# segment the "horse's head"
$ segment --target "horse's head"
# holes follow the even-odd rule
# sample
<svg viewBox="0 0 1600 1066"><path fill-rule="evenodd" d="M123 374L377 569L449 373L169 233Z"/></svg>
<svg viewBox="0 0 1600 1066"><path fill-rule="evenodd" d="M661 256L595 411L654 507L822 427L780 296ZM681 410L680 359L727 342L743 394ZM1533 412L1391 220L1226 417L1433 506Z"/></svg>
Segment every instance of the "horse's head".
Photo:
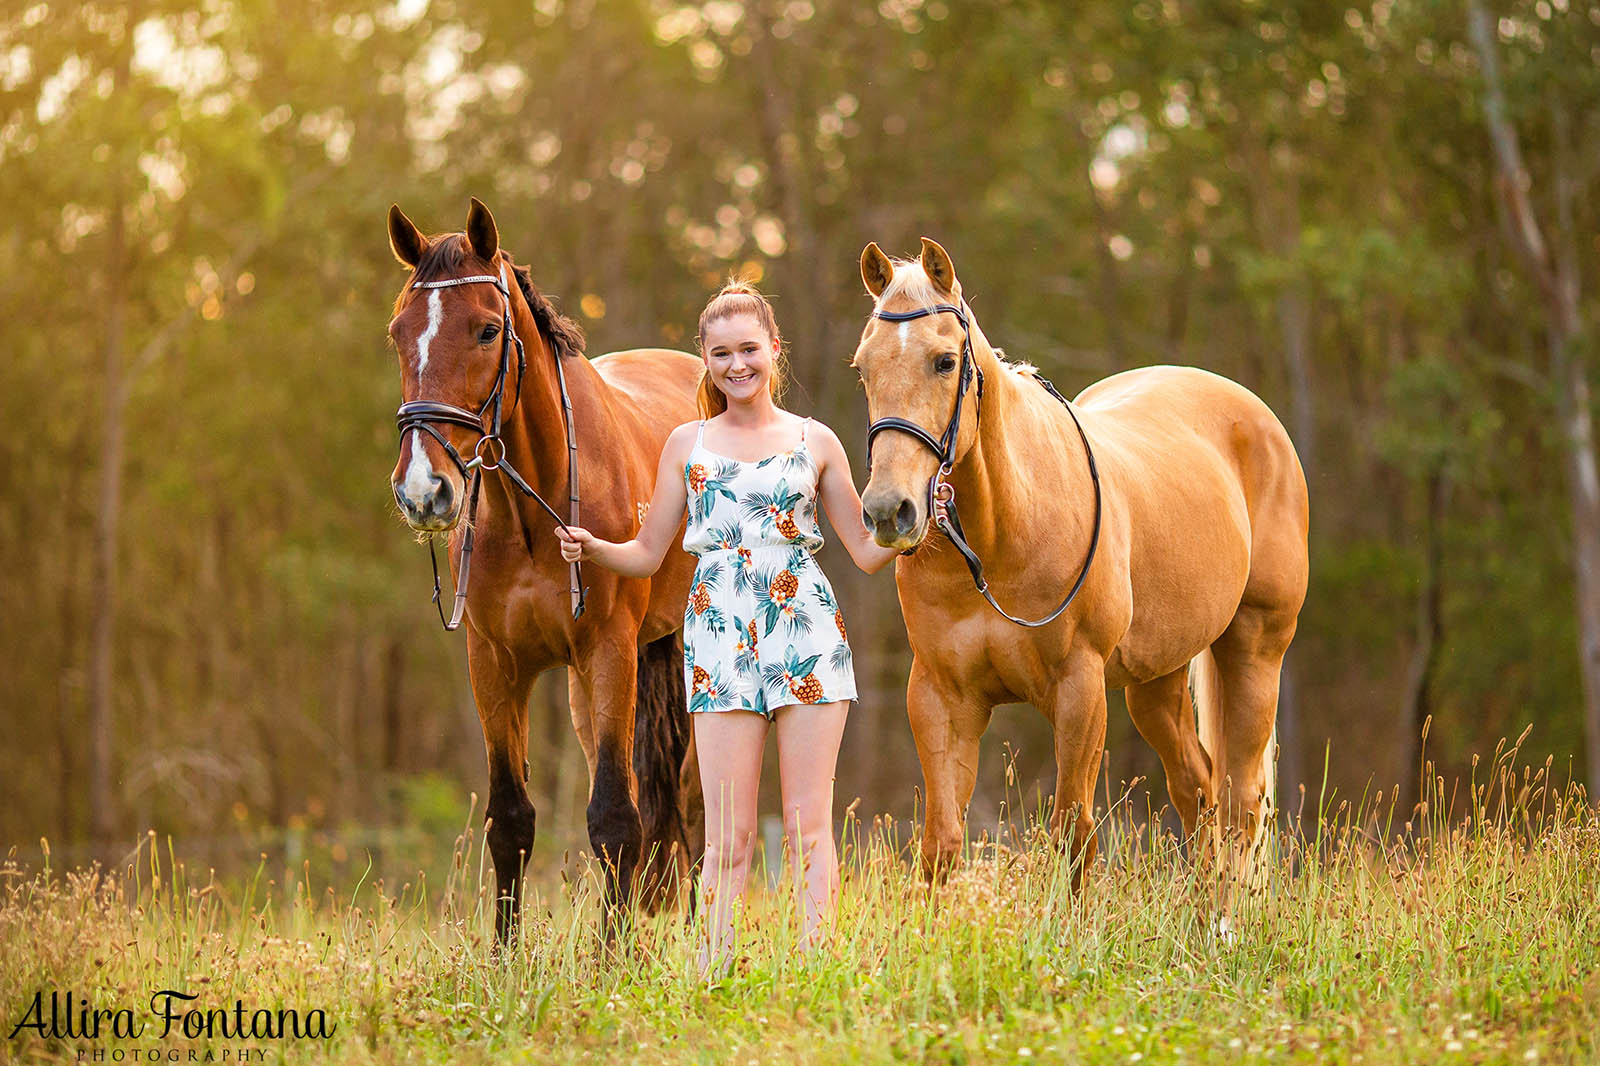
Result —
<svg viewBox="0 0 1600 1066"><path fill-rule="evenodd" d="M861 274L876 303L852 362L861 376L868 401L870 470L863 500L863 519L879 544L907 550L919 544L929 530L929 487L942 462L954 466L970 448L976 434L976 404L963 401L976 371L971 356L971 323L949 255L936 242L923 237L920 261L894 261L871 242L861 256Z"/></svg>
<svg viewBox="0 0 1600 1066"><path fill-rule="evenodd" d="M511 402L519 385L520 350L510 334L511 296L517 285L510 258L499 250L497 228L488 209L474 197L471 202L465 232L426 238L396 204L389 210L388 231L393 254L413 271L397 300L388 332L398 354L402 380L400 456L390 478L394 494L408 523L420 532L452 529L461 517L467 481L466 469L492 428L498 404ZM496 279L452 284L451 279ZM491 464L497 460L493 454L484 457Z"/></svg>

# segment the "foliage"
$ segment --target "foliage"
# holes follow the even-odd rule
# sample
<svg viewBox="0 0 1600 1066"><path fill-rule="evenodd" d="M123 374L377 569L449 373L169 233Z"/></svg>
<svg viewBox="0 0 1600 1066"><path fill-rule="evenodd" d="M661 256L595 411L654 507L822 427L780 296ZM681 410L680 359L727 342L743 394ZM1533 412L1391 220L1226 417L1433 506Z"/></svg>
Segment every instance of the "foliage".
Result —
<svg viewBox="0 0 1600 1066"><path fill-rule="evenodd" d="M506 245L591 333L591 350L689 342L694 313L722 277L739 270L771 290L797 366L791 404L834 425L861 462L862 402L845 365L865 310L854 262L867 239L904 253L926 232L949 248L990 337L1073 391L1110 371L1159 360L1197 363L1239 379L1273 404L1312 464L1313 588L1298 639L1301 764L1332 742L1332 778L1348 790L1410 758L1415 723L1398 714L1432 536L1441 554L1433 736L1456 772L1501 733L1537 720L1536 744L1567 759L1583 748L1567 512L1539 301L1503 241L1479 102L1481 86L1459 9L1419 0L1340 6L1167 0L1080 10L1029 0L990 4L538 0L479 4L132 0L119 4L30 3L0 13L0 302L8 349L0 371L0 463L10 476L0 535L12 553L0 594L0 668L6 677L0 842L85 838L89 635L101 611L116 616L113 767L118 832L233 833L236 817L280 826L315 807L364 824L407 816L384 781L429 768L481 789L481 759L459 645L432 630L422 553L395 518L385 479L394 459L395 367L380 338L402 275L385 246L382 213L395 200L430 228L457 229L470 193L492 204ZM1593 3L1513 0L1499 19L1509 101L1537 191L1549 189L1559 108L1574 114L1573 144L1597 144L1600 34ZM853 719L841 768L840 800L907 814L917 769L897 707L907 661L888 577L860 578L829 554L871 705ZM93 579L114 306L121 309L125 434L112 601L99 603ZM555 681L534 708L533 785L542 800L571 805L576 752ZM1574 170L1578 276L1600 278L1593 151ZM1130 777L1140 764L1119 722L1112 779ZM1430 478L1450 481L1448 508L1429 526ZM1043 727L1028 722L1011 739L1047 755ZM994 808L986 778L974 814Z"/></svg>
<svg viewBox="0 0 1600 1066"><path fill-rule="evenodd" d="M708 982L697 971L696 924L673 913L644 919L611 944L596 935L599 878L538 884L518 948L496 957L482 855L472 828L459 837L449 876L438 889L331 886L293 869L232 884L198 880L151 847L118 876L9 869L0 915L0 1012L19 1019L37 988L72 989L101 1008L130 1005L140 1012L151 989L174 988L199 996L198 1004L327 1010L332 1038L256 1042L292 1061L582 1062L616 1058L649 1063L749 1062L1283 1061L1444 1062L1592 1062L1600 1029L1600 903L1590 871L1600 859L1600 825L1581 790L1553 786L1546 770L1517 769L1514 751L1495 761L1463 795L1430 789L1401 840L1393 792L1351 804L1324 793L1306 818L1278 836L1262 888L1236 897L1226 931L1219 922L1218 883L1184 858L1176 841L1131 820L1122 804L1099 825L1106 857L1075 896L1070 865L1034 823L1000 845L979 841L951 881L933 890L923 883L893 821L847 825L841 911L827 942L807 956L799 951L791 890L755 892L742 918L737 964ZM69 1061L96 1041L45 1040L25 1031L10 1047L31 1061ZM242 1042L148 1035L136 1045L181 1055Z"/></svg>

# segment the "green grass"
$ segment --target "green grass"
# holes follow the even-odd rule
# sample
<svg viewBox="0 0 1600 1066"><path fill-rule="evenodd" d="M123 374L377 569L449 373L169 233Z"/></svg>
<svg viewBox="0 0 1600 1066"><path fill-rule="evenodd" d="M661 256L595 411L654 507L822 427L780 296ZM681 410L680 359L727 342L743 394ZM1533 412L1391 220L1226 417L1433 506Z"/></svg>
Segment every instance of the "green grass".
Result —
<svg viewBox="0 0 1600 1066"><path fill-rule="evenodd" d="M694 927L676 915L648 918L610 947L599 940L594 876L532 885L523 945L503 959L490 951L490 872L474 830L462 834L447 883L436 890L317 886L302 874L286 899L261 875L236 887L201 883L151 844L117 877L7 867L0 916L0 1005L8 1034L42 988L64 991L147 1017L150 994L166 987L199 995L198 1007L325 1009L333 1037L231 1041L181 1037L50 1041L27 1029L0 1044L0 1060L76 1062L84 1049L162 1051L162 1061L199 1061L233 1047L265 1049L268 1061L407 1062L1218 1062L1586 1062L1600 1060L1600 822L1579 788L1548 789L1545 771L1513 773L1509 757L1496 761L1486 784L1462 783L1455 810L1441 780L1407 822L1388 797L1326 805L1276 834L1266 886L1236 899L1233 939L1217 936L1217 884L1188 865L1175 841L1133 823L1119 804L1102 823L1101 854L1081 895L1071 893L1069 865L1035 828L1006 833L1008 845L976 844L966 866L937 890L922 883L894 824L848 825L840 918L828 944L801 958L788 893L754 893L746 913L738 964L710 986L696 975Z"/></svg>

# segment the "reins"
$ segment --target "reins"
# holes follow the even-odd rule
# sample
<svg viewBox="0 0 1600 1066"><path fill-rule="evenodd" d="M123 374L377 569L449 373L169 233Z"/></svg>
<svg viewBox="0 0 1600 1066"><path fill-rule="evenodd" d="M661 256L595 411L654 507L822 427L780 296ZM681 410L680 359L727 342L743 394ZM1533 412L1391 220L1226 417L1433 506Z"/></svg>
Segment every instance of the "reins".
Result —
<svg viewBox="0 0 1600 1066"><path fill-rule="evenodd" d="M563 529L579 523L579 493L577 449L572 407L559 352L554 353L569 455L570 487L569 493L570 517L565 523L552 506L510 465L502 433L505 387L509 372L513 344L517 354L516 405L519 401L526 361L525 348L512 323L511 296L503 275L476 275L429 282L413 282L412 289L439 289L477 283L492 283L503 297L501 365L489 395L476 411L442 402L417 400L401 404L395 417L402 440L408 431L423 431L435 439L471 484L465 518L466 523L451 617L446 621L442 606L442 589L433 538L428 538L434 579L433 600L445 631L453 631L460 627L465 607L471 558L475 537L475 518L484 472L501 471L520 492L536 501ZM438 423L456 425L479 434L471 459L466 459L433 424ZM584 612L586 595L579 562L570 563L572 611L574 620ZM486 430L484 422L492 407L492 420Z"/></svg>
<svg viewBox="0 0 1600 1066"><path fill-rule="evenodd" d="M1027 627L1041 627L1057 619L1080 593L1097 549L1101 526L1103 501L1097 466L1087 435L1069 401L1046 379L1035 371L1033 377L1067 409L1082 440L1095 492L1095 518L1091 540L1084 563L1072 587L1060 604L1045 617L1035 620L1020 619L1003 610L990 591L981 560L965 540L955 502L955 488L946 480L954 469L956 444L965 397L976 377L975 420L980 420L985 379L973 356L970 319L964 305L940 304L899 312L873 311L872 316L885 321L904 322L942 313L954 314L962 325L964 335L958 389L952 416L940 438L910 420L890 415L871 422L868 428L868 460L870 472L872 444L878 433L892 429L908 433L933 450L941 462L937 472L928 482L928 507L934 523L960 553L970 570L976 589L999 614L1011 622Z"/></svg>

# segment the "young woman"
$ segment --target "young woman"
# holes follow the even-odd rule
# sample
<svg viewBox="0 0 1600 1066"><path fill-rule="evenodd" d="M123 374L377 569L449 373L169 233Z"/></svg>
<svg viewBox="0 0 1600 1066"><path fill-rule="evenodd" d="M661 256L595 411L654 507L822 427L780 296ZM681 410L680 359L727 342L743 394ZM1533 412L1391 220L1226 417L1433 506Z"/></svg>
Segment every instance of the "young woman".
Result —
<svg viewBox="0 0 1600 1066"><path fill-rule="evenodd" d="M731 946L734 902L743 896L753 847L760 768L769 724L776 726L785 828L803 896L805 942L810 944L834 910L839 874L832 819L835 766L849 703L857 695L845 626L830 584L812 556L823 543L814 514L819 497L836 533L859 568L873 573L893 559L896 551L878 546L865 528L846 453L835 434L819 422L787 412L778 405L784 366L782 343L771 306L753 287L735 281L712 298L699 317L698 341L705 367L698 396L704 420L677 427L663 447L653 498L636 538L619 544L598 538L582 528L559 531L564 558L593 560L626 576L647 577L658 569L687 507L684 548L700 558L685 615L685 676L705 803L706 847L700 887L708 918L707 968L725 959Z"/></svg>

